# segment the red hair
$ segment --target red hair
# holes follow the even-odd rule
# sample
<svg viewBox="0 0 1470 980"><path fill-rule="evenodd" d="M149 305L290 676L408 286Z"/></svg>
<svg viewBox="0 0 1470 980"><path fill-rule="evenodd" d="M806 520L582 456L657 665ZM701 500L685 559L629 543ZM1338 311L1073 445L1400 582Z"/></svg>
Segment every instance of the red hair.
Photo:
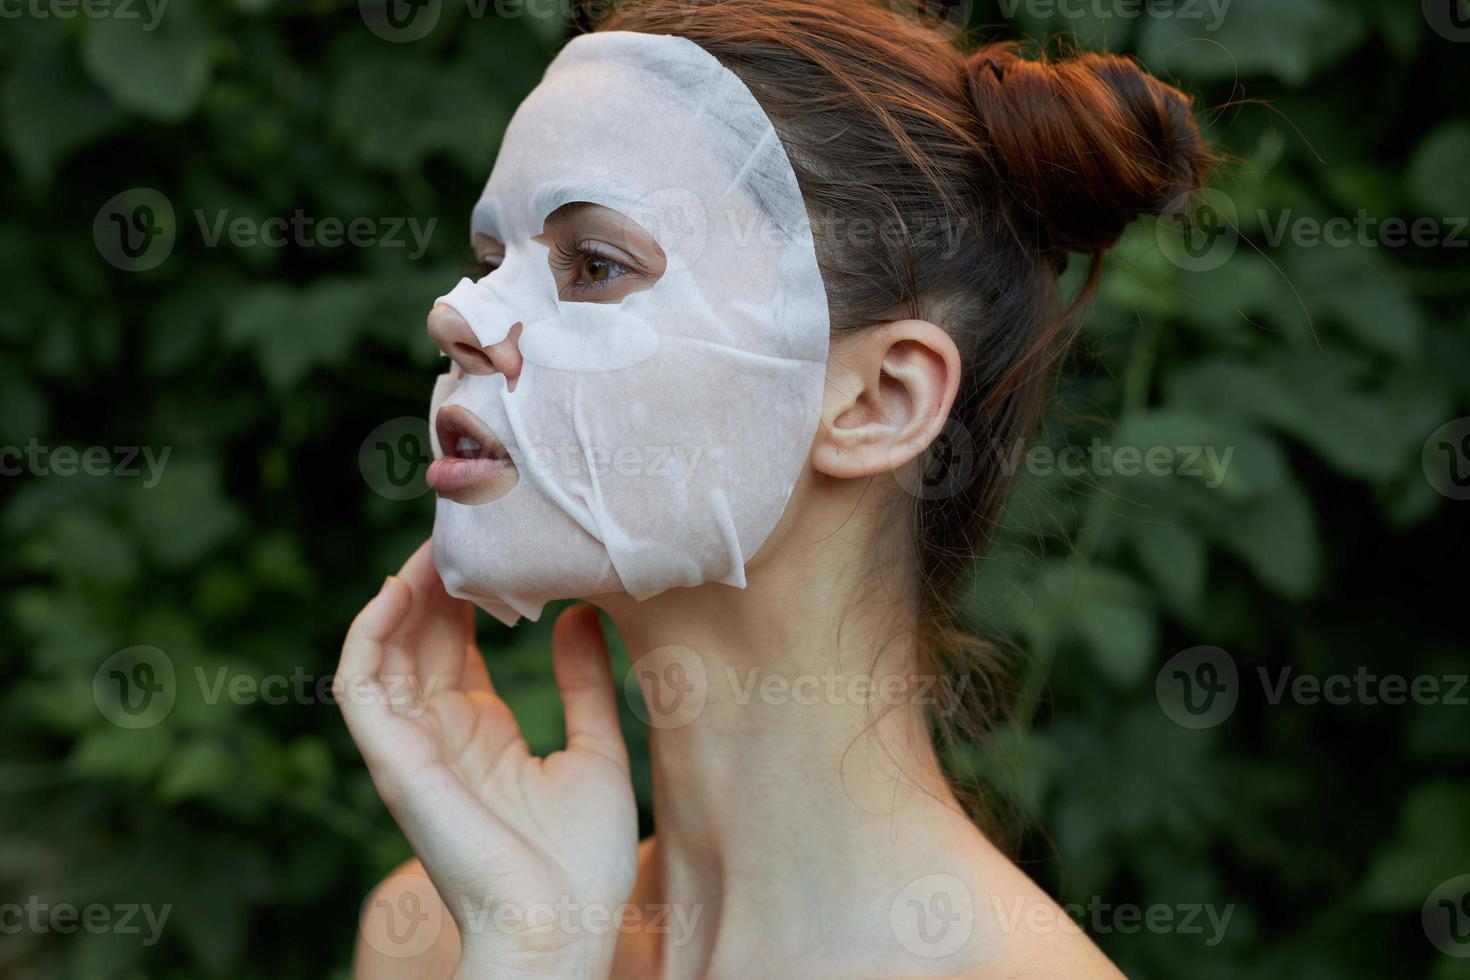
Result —
<svg viewBox="0 0 1470 980"><path fill-rule="evenodd" d="M941 34L883 4L860 0L611 0L606 16L588 15L598 29L677 35L699 44L739 76L766 110L787 151L810 213L835 331L852 330L906 316L927 319L949 330L961 353L964 372L950 421L963 427L976 454L961 475L936 451L922 462L925 486L943 486L941 494L916 494L909 514L918 619L927 666L990 674L991 648L958 629L954 608L963 574L988 542L1011 482L1001 456L1030 437L1049 393L1050 368L1096 284L1102 256L1137 215L1162 213L1202 186L1215 158L1201 137L1186 96L1124 57L1086 53L1057 60L1027 60L1013 43L990 44L967 54ZM1071 253L1091 263L1080 295L1058 310L1057 283ZM993 706L970 704L959 727L975 738L992 718ZM849 235L855 227L878 229L878 235Z"/></svg>

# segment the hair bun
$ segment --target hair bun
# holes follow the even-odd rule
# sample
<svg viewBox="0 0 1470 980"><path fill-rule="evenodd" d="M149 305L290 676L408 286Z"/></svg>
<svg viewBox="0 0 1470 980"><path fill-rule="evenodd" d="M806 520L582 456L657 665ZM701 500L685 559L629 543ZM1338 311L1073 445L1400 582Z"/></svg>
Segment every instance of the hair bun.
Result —
<svg viewBox="0 0 1470 980"><path fill-rule="evenodd" d="M1113 244L1136 215L1162 213L1181 197L1200 189L1214 159L1198 130L1187 95L1157 79L1126 57L1088 53L1053 61L1024 59L1011 42L986 46L969 57L967 71L971 96L998 179L1013 192L1023 215L1034 215L1041 247L1098 253Z"/></svg>

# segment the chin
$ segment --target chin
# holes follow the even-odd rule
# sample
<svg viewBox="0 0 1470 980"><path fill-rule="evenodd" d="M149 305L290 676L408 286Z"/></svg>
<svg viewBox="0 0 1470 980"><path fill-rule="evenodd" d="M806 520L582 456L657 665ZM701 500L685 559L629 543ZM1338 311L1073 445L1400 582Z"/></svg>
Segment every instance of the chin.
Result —
<svg viewBox="0 0 1470 980"><path fill-rule="evenodd" d="M432 545L434 561L447 591L455 597L468 599L503 621L514 622L516 617L538 620L544 601L621 592L623 587L601 543L575 525L561 530L556 548L546 546L544 531L534 531L528 526L539 522L510 521L495 503L463 504L441 497L437 503Z"/></svg>

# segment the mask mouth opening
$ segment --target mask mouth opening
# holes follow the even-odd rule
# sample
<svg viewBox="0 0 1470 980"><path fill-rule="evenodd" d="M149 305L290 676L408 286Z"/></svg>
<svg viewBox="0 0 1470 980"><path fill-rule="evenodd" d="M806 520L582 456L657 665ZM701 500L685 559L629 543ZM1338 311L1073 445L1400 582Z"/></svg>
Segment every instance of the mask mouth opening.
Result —
<svg viewBox="0 0 1470 980"><path fill-rule="evenodd" d="M518 482L518 469L500 439L484 421L462 406L444 406L435 416L435 429L442 456L432 462L426 475L426 483L442 497L463 504L478 504L496 500L508 493Z"/></svg>

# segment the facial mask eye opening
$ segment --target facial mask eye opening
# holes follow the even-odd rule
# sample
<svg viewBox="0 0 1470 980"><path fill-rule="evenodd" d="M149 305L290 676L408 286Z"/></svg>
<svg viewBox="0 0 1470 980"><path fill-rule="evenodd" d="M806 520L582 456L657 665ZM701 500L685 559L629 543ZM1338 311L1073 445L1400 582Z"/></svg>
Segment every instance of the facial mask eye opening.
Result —
<svg viewBox="0 0 1470 980"><path fill-rule="evenodd" d="M556 283L558 299L565 302L619 303L633 293L649 288L657 282L667 268L667 259L663 250L651 234L630 217L608 207L585 201L575 201L559 206L546 217L542 233L533 239L548 248L548 264Z"/></svg>

